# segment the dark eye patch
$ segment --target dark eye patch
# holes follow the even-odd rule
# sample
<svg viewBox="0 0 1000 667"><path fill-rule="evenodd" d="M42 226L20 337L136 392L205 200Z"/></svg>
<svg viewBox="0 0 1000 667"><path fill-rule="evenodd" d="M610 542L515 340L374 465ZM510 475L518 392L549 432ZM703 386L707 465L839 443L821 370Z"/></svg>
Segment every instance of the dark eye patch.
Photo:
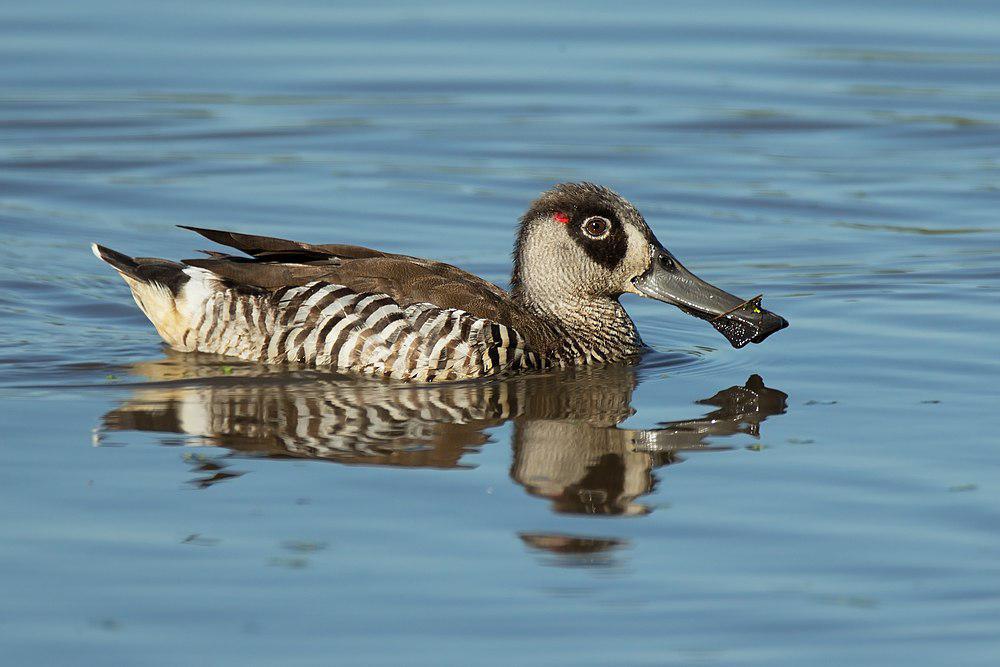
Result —
<svg viewBox="0 0 1000 667"><path fill-rule="evenodd" d="M624 258L627 250L627 236L622 224L616 218L611 210L601 208L575 211L573 217L574 224L570 223L568 231L571 235L593 261L609 270L614 270ZM606 236L599 238L590 238L587 233L598 230L588 230L586 234L583 226L588 226L597 219L603 219L610 228ZM600 233L591 235L598 236L604 233L601 229Z"/></svg>

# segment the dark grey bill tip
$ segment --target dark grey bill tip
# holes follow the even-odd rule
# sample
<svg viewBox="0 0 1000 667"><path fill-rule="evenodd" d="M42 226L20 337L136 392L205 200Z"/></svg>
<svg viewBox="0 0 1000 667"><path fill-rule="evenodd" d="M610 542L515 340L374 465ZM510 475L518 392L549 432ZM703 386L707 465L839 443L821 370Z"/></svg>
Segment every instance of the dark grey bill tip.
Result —
<svg viewBox="0 0 1000 667"><path fill-rule="evenodd" d="M734 348L741 348L750 343L760 343L773 334L789 326L788 320L770 311L762 310L757 313L751 311L745 313L735 312L720 318L709 320L711 325L726 337Z"/></svg>

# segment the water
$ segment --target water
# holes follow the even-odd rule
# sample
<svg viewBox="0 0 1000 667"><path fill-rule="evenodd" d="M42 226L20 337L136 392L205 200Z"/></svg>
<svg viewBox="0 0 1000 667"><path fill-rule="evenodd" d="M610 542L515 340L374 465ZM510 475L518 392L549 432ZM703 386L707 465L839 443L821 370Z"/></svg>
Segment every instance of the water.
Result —
<svg viewBox="0 0 1000 667"><path fill-rule="evenodd" d="M0 644L7 664L726 664L996 664L1000 647L1000 448L995 427L1000 234L1000 13L991 2L605 4L504 3L503 7L444 2L402 7L379 3L141 3L100 0L90 3L6 3L0 10L0 539ZM652 351L636 368L599 369L430 389L403 388L300 369L277 369L165 351L116 276L85 248L92 239L131 253L185 258L206 245L175 224L193 224L318 241L356 243L449 261L503 284L516 217L536 194L556 181L580 179L610 184L638 204L662 241L701 276L740 295L758 294L792 326L761 345L735 351L706 324L656 302L625 299Z"/></svg>

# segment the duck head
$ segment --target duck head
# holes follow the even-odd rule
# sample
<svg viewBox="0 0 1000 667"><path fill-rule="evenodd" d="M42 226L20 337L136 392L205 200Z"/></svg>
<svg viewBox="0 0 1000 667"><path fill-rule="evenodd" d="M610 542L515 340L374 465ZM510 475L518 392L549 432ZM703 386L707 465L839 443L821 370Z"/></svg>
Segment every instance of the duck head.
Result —
<svg viewBox="0 0 1000 667"><path fill-rule="evenodd" d="M568 183L555 186L535 200L523 217L514 253L513 294L530 306L559 315L557 303L571 309L582 303L617 299L624 293L637 294L673 305L693 316L706 320L737 349L751 342L757 343L789 325L784 318L760 307L759 299L741 299L697 277L660 243L640 213L630 202L609 189L589 183Z"/></svg>

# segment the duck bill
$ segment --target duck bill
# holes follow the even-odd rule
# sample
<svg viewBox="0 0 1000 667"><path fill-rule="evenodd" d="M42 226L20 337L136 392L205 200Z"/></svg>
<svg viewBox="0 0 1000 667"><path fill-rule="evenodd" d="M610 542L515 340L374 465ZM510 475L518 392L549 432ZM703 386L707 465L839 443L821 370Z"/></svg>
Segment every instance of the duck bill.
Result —
<svg viewBox="0 0 1000 667"><path fill-rule="evenodd" d="M708 321L712 326L726 337L733 347L740 348L751 342L760 343L772 334L788 326L788 322L783 317L760 307L759 300L747 301L729 293L699 278L687 269L668 251L657 243L651 246L652 256L650 267L644 274L633 280L633 284L641 295L674 305L691 315Z"/></svg>

